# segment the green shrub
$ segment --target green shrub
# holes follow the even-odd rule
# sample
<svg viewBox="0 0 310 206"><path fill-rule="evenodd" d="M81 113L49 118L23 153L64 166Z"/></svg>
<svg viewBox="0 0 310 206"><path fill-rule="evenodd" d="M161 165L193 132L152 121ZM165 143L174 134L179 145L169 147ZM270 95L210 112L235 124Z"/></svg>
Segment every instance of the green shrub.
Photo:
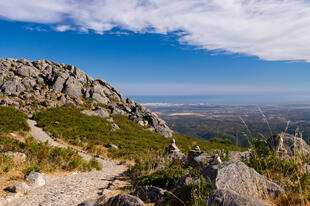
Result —
<svg viewBox="0 0 310 206"><path fill-rule="evenodd" d="M29 167L28 167L22 170L23 173L25 177L27 176L32 172L40 172L41 170L41 168L36 165L33 166Z"/></svg>
<svg viewBox="0 0 310 206"><path fill-rule="evenodd" d="M304 174L302 178L301 179L301 183L302 191L304 191L304 192L307 197L309 201L310 199L310 174Z"/></svg>
<svg viewBox="0 0 310 206"><path fill-rule="evenodd" d="M176 181L185 175L185 170L179 165L172 165L171 167L159 170L150 175L142 176L137 178L135 184L138 185L151 185L163 188L170 188L175 185Z"/></svg>
<svg viewBox="0 0 310 206"><path fill-rule="evenodd" d="M12 107L6 107L0 106L0 134L3 133L8 133L16 131L29 131L30 128L29 127L26 120L27 120L27 116L22 112Z"/></svg>
<svg viewBox="0 0 310 206"><path fill-rule="evenodd" d="M99 164L98 160L96 158L92 158L88 163L87 166L89 171L90 170L93 168L95 168L97 170L101 170L102 169L100 165Z"/></svg>
<svg viewBox="0 0 310 206"><path fill-rule="evenodd" d="M88 163L83 160L81 156L78 155L78 153L70 148L51 147L47 143L37 142L32 138L26 138L24 143L18 141L18 140L10 138L11 137L0 136L0 144L3 145L3 150L6 151L21 152L27 154L27 162L33 166L24 169L23 173L26 174L29 172L38 170L46 172L50 172L58 170L70 171L74 169L78 169L83 171L94 168L98 168L95 163ZM0 164L3 168L6 166L12 166L12 160L4 155L0 154Z"/></svg>
<svg viewBox="0 0 310 206"><path fill-rule="evenodd" d="M208 141L215 143L219 143L227 145L232 145L232 144L231 140L227 139L213 138L212 138Z"/></svg>
<svg viewBox="0 0 310 206"><path fill-rule="evenodd" d="M6 173L8 173L10 171L10 167L7 166L3 168L3 172Z"/></svg>

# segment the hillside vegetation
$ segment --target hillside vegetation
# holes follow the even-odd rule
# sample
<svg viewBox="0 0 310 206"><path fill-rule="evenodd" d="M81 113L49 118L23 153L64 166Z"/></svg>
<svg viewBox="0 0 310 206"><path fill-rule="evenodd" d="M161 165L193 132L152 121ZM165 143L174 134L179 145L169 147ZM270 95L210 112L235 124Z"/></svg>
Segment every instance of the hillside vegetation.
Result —
<svg viewBox="0 0 310 206"><path fill-rule="evenodd" d="M119 115L112 115L115 123L121 128L115 131L111 130L111 125L105 118L90 116L80 113L81 109L71 106L64 106L40 111L34 115L34 119L37 121L39 126L57 138L60 138L72 144L80 146L87 150L101 154L105 150L99 146L104 146L109 143L113 143L119 147L119 149L109 149L109 156L114 158L131 159L138 159L163 152L163 150L169 143L169 139L157 133L152 132L130 120L127 117ZM212 149L243 150L242 148L226 144L215 142L217 141L211 142L181 135L175 135L174 137L182 151L186 152L193 148L195 145L199 145L202 150L209 151Z"/></svg>
<svg viewBox="0 0 310 206"><path fill-rule="evenodd" d="M24 113L11 107L0 107L0 134L3 133L7 133L15 131L29 131L30 128L29 127L26 121L27 117Z"/></svg>
<svg viewBox="0 0 310 206"><path fill-rule="evenodd" d="M31 137L28 136L29 127L26 121L27 117L24 113L14 108L8 107L0 107L0 180L0 184L8 184L13 181L21 179L32 171L52 172L59 171L69 171L77 169L83 171L92 170L93 165L84 161L76 152L69 148L65 149L61 148L48 146L47 143L37 142ZM15 154L26 154L26 159L11 157L7 152Z"/></svg>

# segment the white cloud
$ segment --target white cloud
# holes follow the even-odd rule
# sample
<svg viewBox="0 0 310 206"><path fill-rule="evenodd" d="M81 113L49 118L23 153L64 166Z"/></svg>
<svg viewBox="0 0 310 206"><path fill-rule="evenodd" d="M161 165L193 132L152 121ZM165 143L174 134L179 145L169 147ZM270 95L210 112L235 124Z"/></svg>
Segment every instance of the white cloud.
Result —
<svg viewBox="0 0 310 206"><path fill-rule="evenodd" d="M70 30L74 30L73 29L71 26L67 25L59 25L54 28L56 31L63 32Z"/></svg>
<svg viewBox="0 0 310 206"><path fill-rule="evenodd" d="M170 32L181 31L180 42L196 46L209 50L220 50L231 53L239 53L257 56L265 60L303 60L310 61L310 1L305 0L181 0L57 0L0 0L0 17L11 20L51 24L56 29L70 22L71 27L84 32L90 30L102 34L115 27L141 33L148 32L166 34Z"/></svg>

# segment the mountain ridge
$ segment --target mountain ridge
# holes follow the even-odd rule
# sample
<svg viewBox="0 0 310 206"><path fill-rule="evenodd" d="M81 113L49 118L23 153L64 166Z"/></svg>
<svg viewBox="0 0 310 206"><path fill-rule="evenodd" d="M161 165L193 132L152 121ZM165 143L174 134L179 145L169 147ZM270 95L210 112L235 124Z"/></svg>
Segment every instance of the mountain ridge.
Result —
<svg viewBox="0 0 310 206"><path fill-rule="evenodd" d="M172 137L173 131L169 128L164 120L160 119L157 115L141 105L136 103L133 99L124 97L118 90L101 78L94 79L78 68L69 64L60 64L53 61L45 60L38 60L32 61L24 59L18 59L6 58L0 60L0 91L2 92L0 98L0 105L11 105L29 114L33 114L36 111L46 108L62 106L67 104L71 104L83 106L87 106L90 112L102 110L107 118L110 114L118 114L126 116L130 119L152 131L156 132L166 137Z"/></svg>

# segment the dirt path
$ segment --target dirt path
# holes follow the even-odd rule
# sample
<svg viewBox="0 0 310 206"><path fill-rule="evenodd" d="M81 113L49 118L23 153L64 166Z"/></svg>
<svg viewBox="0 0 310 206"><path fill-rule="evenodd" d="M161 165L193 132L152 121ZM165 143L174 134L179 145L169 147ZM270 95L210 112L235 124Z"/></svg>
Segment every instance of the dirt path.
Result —
<svg viewBox="0 0 310 206"><path fill-rule="evenodd" d="M84 173L73 174L57 178L53 181L48 183L44 186L30 192L26 195L7 204L9 206L75 206L86 200L99 198L98 192L107 187L109 183L116 179L126 170L125 166L121 165L114 161L101 158L97 158L98 161L103 169L99 171ZM55 141L40 128L36 126L36 122L32 120L28 120L28 123L31 129L30 133L36 140L46 142L53 146L63 147L67 147L67 146ZM83 159L88 160L92 158L92 155L85 153L79 152Z"/></svg>

